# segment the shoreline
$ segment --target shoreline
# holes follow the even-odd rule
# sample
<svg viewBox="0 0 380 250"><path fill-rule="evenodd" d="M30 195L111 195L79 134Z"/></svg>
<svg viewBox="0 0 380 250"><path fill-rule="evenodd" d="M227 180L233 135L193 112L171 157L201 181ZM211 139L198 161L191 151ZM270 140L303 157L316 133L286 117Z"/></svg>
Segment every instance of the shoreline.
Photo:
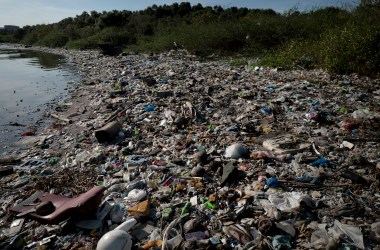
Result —
<svg viewBox="0 0 380 250"><path fill-rule="evenodd" d="M59 58L64 57L54 54L46 55L41 59L42 52L25 50L19 46L8 44L1 44L2 49L11 49L4 53L17 53L6 60L2 61L4 67L1 72L4 72L2 87L2 96L4 96L2 109L1 134L0 138L1 144L0 155L18 150L15 144L21 138L23 133L33 133L39 128L43 128L48 124L44 124L44 113L50 109L52 105L58 103L63 99L68 97L67 93L72 83L77 82L76 77L70 73L71 69L69 64L62 65ZM9 83L12 79L12 75L14 75L15 82ZM22 60L16 62L13 57Z"/></svg>
<svg viewBox="0 0 380 250"><path fill-rule="evenodd" d="M27 169L16 168L14 174L2 178L2 197L13 197L7 204L8 209L18 200L24 199L37 190L76 197L96 184L108 186L107 195L113 190L123 196L124 190L113 188L116 184L133 182L142 178L153 183L158 180L171 181L162 173L167 170L170 176L199 177L214 193L223 192L219 180L223 166L231 162L242 168L248 178L232 185L227 190L239 190L249 195L258 194L258 190L253 191L257 178L261 176L275 176L282 179L295 178L307 173L325 173L333 177L325 185L346 184L347 180L341 178L335 168L322 166L312 167L303 162L323 156L340 166L356 170L370 183L376 183L380 159L378 135L373 131L380 116L380 80L363 77L352 76L333 76L319 70L307 71L300 70L286 71L263 69L254 70L247 67L233 67L222 61L200 62L189 56L172 52L154 55L129 55L113 57L105 56L96 51L79 51L31 47L30 49L63 55L67 61L74 64L81 80L70 92L64 103L54 105L55 113L60 119L55 119L50 115L42 118L51 119L51 125L37 132L36 139L30 148L17 156L25 163L33 159L44 161L45 167L33 169L33 165L29 164ZM298 172L292 168L296 164L278 152L274 154L263 146L263 141L284 134L290 134L304 142L313 141L299 160L294 153L288 153L303 166ZM308 192L306 187L297 190L323 201L332 208L349 201L338 196L332 188L320 191L319 187L314 186ZM109 123L112 117L117 118L123 126L110 143L98 143L94 131ZM179 190L171 199L150 204L158 211L162 211L166 204L178 202L177 211L190 198L189 192ZM240 160L229 159L224 152L233 143L244 144L252 154ZM102 230L97 230L95 238L85 234L77 237L94 248L100 238ZM186 189L206 198L213 193L197 186L192 186L188 180ZM144 188L151 199L164 188L161 182ZM367 232L370 221L380 217L368 206L367 211L361 223L365 223ZM17 175L20 170L29 178L25 185L14 188L4 188L5 183L11 184L20 180L23 175ZM355 120L352 115L365 107L371 111L371 116ZM7 210L1 227L8 226L16 217ZM135 204L125 197L120 201L125 213ZM355 154L363 155L368 165L362 166L363 162L347 161ZM354 183L349 187L371 194L370 187L359 187ZM311 112L314 107L322 120L317 122ZM197 154L203 150L207 152L207 161ZM355 128L347 131L344 126L349 121ZM157 228L161 222L151 217L142 220L155 221ZM302 237L301 243L305 245L309 237ZM174 189L180 185L179 181L171 184ZM24 231L34 230L30 224ZM216 180L217 185L209 180L205 176ZM343 140L351 143L341 147ZM222 237L227 238L222 232L218 232ZM247 187L253 188L249 194Z"/></svg>

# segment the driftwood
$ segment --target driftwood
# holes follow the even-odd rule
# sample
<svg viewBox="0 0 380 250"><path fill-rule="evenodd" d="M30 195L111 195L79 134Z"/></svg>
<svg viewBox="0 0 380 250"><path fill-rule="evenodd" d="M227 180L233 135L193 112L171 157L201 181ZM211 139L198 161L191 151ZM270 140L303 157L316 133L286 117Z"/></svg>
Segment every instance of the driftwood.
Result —
<svg viewBox="0 0 380 250"><path fill-rule="evenodd" d="M62 117L56 114L51 113L51 115L52 117L65 122L71 124L72 122L72 120Z"/></svg>

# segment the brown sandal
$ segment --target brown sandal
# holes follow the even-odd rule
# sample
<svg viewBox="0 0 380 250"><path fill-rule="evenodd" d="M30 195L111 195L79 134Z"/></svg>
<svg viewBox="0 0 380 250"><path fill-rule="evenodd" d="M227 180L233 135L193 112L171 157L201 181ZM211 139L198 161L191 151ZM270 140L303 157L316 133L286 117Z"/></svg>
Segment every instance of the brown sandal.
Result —
<svg viewBox="0 0 380 250"><path fill-rule="evenodd" d="M11 211L19 213L19 216L27 215L46 223L52 223L61 221L73 215L85 215L96 211L100 203L106 188L102 186L95 186L90 190L75 198L70 198L60 195L45 193L41 191L37 191L31 196L10 209ZM42 212L38 210L45 210Z"/></svg>

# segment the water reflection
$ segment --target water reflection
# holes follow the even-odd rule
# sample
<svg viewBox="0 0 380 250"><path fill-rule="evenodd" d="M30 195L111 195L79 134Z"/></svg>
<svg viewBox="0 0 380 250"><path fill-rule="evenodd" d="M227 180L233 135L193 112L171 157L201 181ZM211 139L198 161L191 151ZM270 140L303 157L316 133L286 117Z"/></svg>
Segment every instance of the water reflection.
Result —
<svg viewBox="0 0 380 250"><path fill-rule="evenodd" d="M11 59L34 58L37 60L32 60L28 63L41 66L44 68L49 69L53 69L57 68L61 65L64 64L64 60L63 62L64 57L62 56L48 53L39 51L28 50L12 49L5 49L0 51L0 59Z"/></svg>
<svg viewBox="0 0 380 250"><path fill-rule="evenodd" d="M59 101L66 97L68 93L68 82L76 82L78 78L70 69L62 56L27 49L13 48L0 44L0 146L0 154L14 147L14 143L20 138L22 133L38 126L43 126L48 120L43 119L43 115L47 108L51 107L51 104ZM26 126L17 126L21 124Z"/></svg>

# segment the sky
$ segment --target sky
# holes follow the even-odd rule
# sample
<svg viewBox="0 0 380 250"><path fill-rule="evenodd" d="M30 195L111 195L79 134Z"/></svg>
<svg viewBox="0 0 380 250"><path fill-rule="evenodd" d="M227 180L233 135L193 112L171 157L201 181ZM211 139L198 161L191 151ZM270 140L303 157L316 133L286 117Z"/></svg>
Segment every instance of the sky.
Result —
<svg viewBox="0 0 380 250"><path fill-rule="evenodd" d="M93 10L100 12L104 11L119 10L142 10L154 4L159 5L165 4L169 5L175 2L189 2L193 5L200 3L204 6L212 6L219 5L225 8L236 6L241 7L265 9L272 9L280 13L282 13L292 8L297 7L299 11L311 10L315 8L329 6L355 6L359 0L264 0L202 0L187 0L179 1L161 0L157 1L147 0L0 0L0 27L7 25L16 25L22 27L26 25L47 24L58 22L67 17L74 17L85 11L89 12Z"/></svg>

